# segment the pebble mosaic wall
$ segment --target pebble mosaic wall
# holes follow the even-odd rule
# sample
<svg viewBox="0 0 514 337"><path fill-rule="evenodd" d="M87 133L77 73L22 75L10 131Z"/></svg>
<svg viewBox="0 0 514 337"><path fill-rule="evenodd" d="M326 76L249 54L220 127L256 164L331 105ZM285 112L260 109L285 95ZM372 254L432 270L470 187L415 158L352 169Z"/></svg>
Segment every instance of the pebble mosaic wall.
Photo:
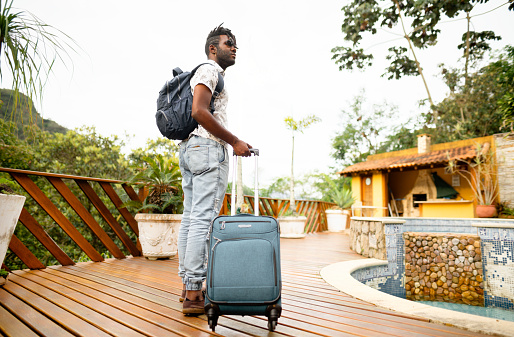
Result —
<svg viewBox="0 0 514 337"><path fill-rule="evenodd" d="M420 301L438 301L454 303L462 303L470 305L484 306L484 288L482 266L482 254L480 248L480 237L466 234L418 233L408 232L403 234L405 242L405 286L407 299Z"/></svg>
<svg viewBox="0 0 514 337"><path fill-rule="evenodd" d="M365 229L365 234L353 232L354 244L363 240L362 236L369 237L371 227L380 231L384 239L377 238L377 242L384 240L387 264L353 271L352 276L364 284L389 294L404 298L469 304L488 307L495 307L514 311L514 221L494 219L485 220L479 219L464 219L457 228L446 227L448 231L444 233L412 232L413 227L420 229L421 221L431 221L427 219L410 224L411 219L402 219L405 223L394 223L394 218L389 218L382 223L376 218L368 220L368 226L364 225L364 218L359 218L359 226ZM463 234L455 232L467 228ZM362 246L357 245L360 249L359 253L363 253ZM459 219L451 219L455 222Z"/></svg>

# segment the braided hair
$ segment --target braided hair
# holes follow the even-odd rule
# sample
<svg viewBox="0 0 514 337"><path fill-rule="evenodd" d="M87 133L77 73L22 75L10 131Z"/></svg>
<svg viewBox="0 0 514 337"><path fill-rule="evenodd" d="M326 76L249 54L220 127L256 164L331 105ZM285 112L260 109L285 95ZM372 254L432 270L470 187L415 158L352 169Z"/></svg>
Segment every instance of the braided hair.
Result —
<svg viewBox="0 0 514 337"><path fill-rule="evenodd" d="M230 29L222 27L223 23L217 27L212 30L208 35L207 40L206 38L205 51L206 55L209 56L209 47L210 45L219 46L219 42L220 40L219 36L222 35L226 35L234 40L234 44L236 41L236 39Z"/></svg>

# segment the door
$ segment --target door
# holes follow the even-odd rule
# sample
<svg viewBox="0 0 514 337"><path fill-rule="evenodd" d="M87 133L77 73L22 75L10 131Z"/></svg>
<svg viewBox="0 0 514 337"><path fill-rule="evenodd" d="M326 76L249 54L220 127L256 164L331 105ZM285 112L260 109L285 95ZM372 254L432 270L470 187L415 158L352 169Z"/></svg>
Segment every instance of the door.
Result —
<svg viewBox="0 0 514 337"><path fill-rule="evenodd" d="M373 206L373 195L372 176L370 175L364 175L366 176L362 176L361 183L362 198L363 206ZM373 213L373 209L369 209L363 208L362 211L363 216L369 216Z"/></svg>

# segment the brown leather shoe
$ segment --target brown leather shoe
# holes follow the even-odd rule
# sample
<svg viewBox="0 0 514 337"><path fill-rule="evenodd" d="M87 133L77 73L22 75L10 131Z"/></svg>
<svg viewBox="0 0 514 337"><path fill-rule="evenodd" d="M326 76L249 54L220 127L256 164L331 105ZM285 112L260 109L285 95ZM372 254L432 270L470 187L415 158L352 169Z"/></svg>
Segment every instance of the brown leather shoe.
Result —
<svg viewBox="0 0 514 337"><path fill-rule="evenodd" d="M204 303L205 301L203 299L199 300L193 300L193 301L186 298L185 299L183 303L183 308L182 310L183 314L190 315L194 314L195 315L199 315L204 314Z"/></svg>
<svg viewBox="0 0 514 337"><path fill-rule="evenodd" d="M185 285L183 285L183 290L182 288L181 296L179 298L179 302L184 302L184 300L186 297L186 292Z"/></svg>

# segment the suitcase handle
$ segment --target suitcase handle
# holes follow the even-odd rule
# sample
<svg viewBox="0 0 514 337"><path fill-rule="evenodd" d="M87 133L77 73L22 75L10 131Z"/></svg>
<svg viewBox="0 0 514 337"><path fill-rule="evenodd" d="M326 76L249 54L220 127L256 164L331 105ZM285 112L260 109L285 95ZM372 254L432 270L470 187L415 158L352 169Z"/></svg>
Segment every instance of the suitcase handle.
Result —
<svg viewBox="0 0 514 337"><path fill-rule="evenodd" d="M254 205L255 215L259 217L259 203L258 180L258 162L259 150L251 148L250 152L254 154L255 160L255 167L254 196ZM233 167L232 191L231 196L231 215L234 216L236 211L236 185L237 163L237 157L235 153L233 153L234 162Z"/></svg>
<svg viewBox="0 0 514 337"><path fill-rule="evenodd" d="M259 151L260 150L251 148L250 150L249 148L250 153L256 155L254 156L259 156ZM233 153L234 158L235 157L238 155L235 154L235 150Z"/></svg>

